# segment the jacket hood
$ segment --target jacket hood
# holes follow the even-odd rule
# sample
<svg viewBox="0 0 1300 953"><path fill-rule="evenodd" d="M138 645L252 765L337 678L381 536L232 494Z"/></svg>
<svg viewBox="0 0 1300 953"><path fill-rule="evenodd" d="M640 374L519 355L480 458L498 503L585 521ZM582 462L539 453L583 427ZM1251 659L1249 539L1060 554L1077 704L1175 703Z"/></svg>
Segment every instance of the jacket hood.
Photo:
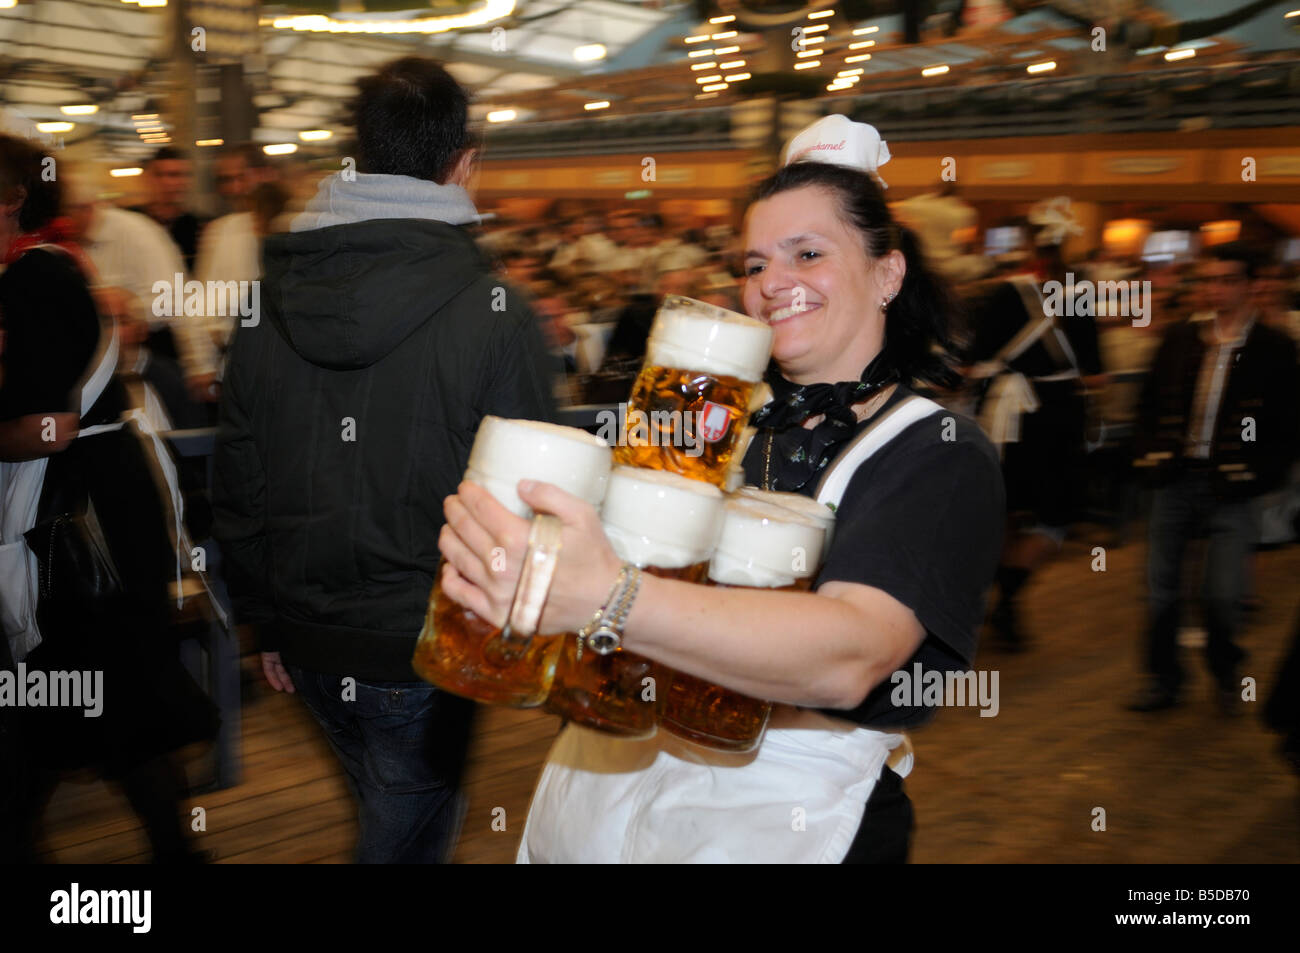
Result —
<svg viewBox="0 0 1300 953"><path fill-rule="evenodd" d="M489 270L488 262L468 234L457 226L432 220L386 218L312 229L268 238L264 251L264 289L268 315L292 349L311 363L331 369L362 369L384 358L417 329L436 316L456 296Z"/></svg>
<svg viewBox="0 0 1300 953"><path fill-rule="evenodd" d="M441 185L431 181L397 175L337 172L322 179L315 194L291 225L291 231L297 232L376 219L425 219L459 225L479 222L480 218L467 191L458 185Z"/></svg>

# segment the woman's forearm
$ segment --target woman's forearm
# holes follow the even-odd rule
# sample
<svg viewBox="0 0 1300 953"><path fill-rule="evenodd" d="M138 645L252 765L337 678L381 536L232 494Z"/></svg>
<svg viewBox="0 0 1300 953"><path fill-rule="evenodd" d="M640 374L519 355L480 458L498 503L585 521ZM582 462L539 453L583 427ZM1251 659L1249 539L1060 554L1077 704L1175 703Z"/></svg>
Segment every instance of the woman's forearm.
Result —
<svg viewBox="0 0 1300 953"><path fill-rule="evenodd" d="M0 422L0 462L21 462L37 459L65 449L77 433L77 418L76 414L52 413L28 415Z"/></svg>
<svg viewBox="0 0 1300 953"><path fill-rule="evenodd" d="M872 687L888 677L902 648L888 623L868 616L858 606L839 598L810 593L704 586L645 575L625 628L624 647L667 665L753 697L811 707L854 708Z"/></svg>

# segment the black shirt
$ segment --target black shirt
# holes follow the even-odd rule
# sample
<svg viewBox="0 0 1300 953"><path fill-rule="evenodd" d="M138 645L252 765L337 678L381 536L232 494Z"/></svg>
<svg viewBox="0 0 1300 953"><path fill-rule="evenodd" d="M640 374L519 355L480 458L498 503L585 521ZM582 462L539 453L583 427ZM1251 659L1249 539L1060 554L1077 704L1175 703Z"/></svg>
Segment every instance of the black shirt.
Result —
<svg viewBox="0 0 1300 953"><path fill-rule="evenodd" d="M852 478L837 509L831 547L815 586L836 580L880 588L913 611L926 632L922 645L902 669L911 676L915 662L926 672L967 671L972 665L985 606L985 592L993 578L1001 552L1005 507L1004 489L997 452L973 421L945 410L913 423L861 464ZM894 683L886 679L856 709L826 712L877 729L914 727L932 718L933 708L893 705ZM754 438L744 461L747 482L761 486L763 433ZM914 392L900 385L878 413L884 412ZM871 422L866 420L858 425L859 434Z"/></svg>
<svg viewBox="0 0 1300 953"><path fill-rule="evenodd" d="M1020 293L1011 281L997 283L969 304L973 339L965 358L970 363L990 360L1029 323L1041 320L1042 314L1029 314ZM1077 314L1056 316L1056 323L1067 339L1078 363L1078 370L1084 377L1102 373L1096 322L1092 314ZM1040 339L1030 346L1012 362L1016 370L1030 377L1051 375L1067 369L1058 365Z"/></svg>
<svg viewBox="0 0 1300 953"><path fill-rule="evenodd" d="M184 212L170 222L164 222L157 219L153 219L165 228L182 253L187 272L192 272L195 266L200 234L205 223L202 219L190 212ZM141 206L130 210L147 215L152 218L147 207Z"/></svg>
<svg viewBox="0 0 1300 953"><path fill-rule="evenodd" d="M71 256L59 250L32 248L0 274L0 308L4 329L3 378L0 384L0 421L29 415L79 411L77 384L86 372L99 342L100 328L94 302L83 276ZM110 381L103 394L82 420L82 427L117 420L123 406L122 392L116 381Z"/></svg>

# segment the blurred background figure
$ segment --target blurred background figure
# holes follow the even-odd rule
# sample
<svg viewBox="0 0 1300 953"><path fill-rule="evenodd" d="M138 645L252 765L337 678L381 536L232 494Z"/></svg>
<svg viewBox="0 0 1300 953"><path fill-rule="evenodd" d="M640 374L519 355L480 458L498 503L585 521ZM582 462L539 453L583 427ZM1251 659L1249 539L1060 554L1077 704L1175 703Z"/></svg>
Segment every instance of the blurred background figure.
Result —
<svg viewBox="0 0 1300 953"><path fill-rule="evenodd" d="M1219 704L1225 714L1234 713L1240 701L1238 670L1244 654L1235 641L1248 588L1248 570L1258 535L1253 500L1281 484L1300 445L1300 395L1294 342L1262 321L1251 287L1259 268L1259 253L1242 242L1216 245L1199 268L1199 292L1194 302L1207 318L1171 326L1161 343L1139 404L1135 460L1156 487L1150 518L1148 625L1145 636L1146 685L1130 704L1131 710L1149 712L1176 705L1184 678L1176 647L1183 597L1183 566L1189 543L1200 536L1207 538L1202 598L1208 635L1205 658L1217 685Z"/></svg>
<svg viewBox="0 0 1300 953"><path fill-rule="evenodd" d="M35 861L44 806L67 772L88 767L118 784L145 828L155 863L187 863L204 859L189 846L180 803L187 782L173 754L184 745L213 738L217 726L215 710L182 667L171 630L167 583L179 570L151 466L131 424L120 423L128 401L116 376L118 337L111 312L99 317L91 290L93 267L58 218L61 184L41 177L42 155L28 143L0 136L0 248L4 249L0 293L5 330L0 409L0 483L3 491L6 553L29 544L8 534L29 533L33 550L46 554L45 585L23 600L32 614L25 638L7 643L8 661L51 679L58 673L100 673L100 713L88 718L80 707L0 707L4 762L0 861ZM59 527L75 517L94 527L105 558L114 567L117 584L110 592L64 562L52 567L66 543L55 544ZM28 581L27 566L5 563L7 609L13 610L13 578ZM56 421L56 441L42 439L43 421ZM30 527L9 525L19 512L29 514ZM36 494L17 500L14 489L30 485ZM34 485L22 478L37 473Z"/></svg>
<svg viewBox="0 0 1300 953"><path fill-rule="evenodd" d="M969 350L966 356L973 377L987 383L978 409L981 423L1002 452L1010 524L997 577L998 597L990 618L995 638L1008 650L1022 650L1026 641L1018 606L1019 593L1034 571L1061 548L1080 502L1086 416L1084 387L1104 385L1094 315L1065 312L1044 300L1042 288L1046 281L1068 282L1060 247L1065 238L1080 231L1066 199L1060 198L1036 205L1028 218L1033 230L1033 258L994 286L984 299L972 307Z"/></svg>
<svg viewBox="0 0 1300 953"><path fill-rule="evenodd" d="M156 151L144 166L145 203L132 210L148 215L166 230L181 251L187 271L193 269L198 249L199 234L204 220L187 208L192 182L192 163L184 153L175 147L165 146Z"/></svg>
<svg viewBox="0 0 1300 953"><path fill-rule="evenodd" d="M199 402L209 398L209 389L216 378L219 356L199 318L176 312L174 287L186 278L181 252L163 227L144 214L115 207L98 197L98 187L87 169L69 168L64 172L68 187L67 208L74 236L94 264L98 280L95 291L99 305L119 322L122 346L122 366L150 383L159 395L168 420L157 419L157 429L200 427L209 421ZM169 290L160 294L154 284L162 282ZM142 397L137 405L146 406Z"/></svg>

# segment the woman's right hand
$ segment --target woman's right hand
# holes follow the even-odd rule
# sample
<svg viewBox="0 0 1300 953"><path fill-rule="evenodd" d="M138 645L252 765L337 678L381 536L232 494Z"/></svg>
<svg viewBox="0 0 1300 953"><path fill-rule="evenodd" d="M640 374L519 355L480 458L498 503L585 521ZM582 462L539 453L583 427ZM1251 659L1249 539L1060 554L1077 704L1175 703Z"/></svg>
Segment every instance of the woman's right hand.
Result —
<svg viewBox="0 0 1300 953"><path fill-rule="evenodd" d="M500 627L508 615L527 550L529 523L503 507L488 491L466 481L443 503L447 521L438 544L446 560L442 579L443 591L453 600ZM596 509L586 502L550 484L522 481L518 488L519 497L537 512L555 515L563 525L559 560L540 625L541 632L574 631L587 623L603 603L622 565L606 538Z"/></svg>

